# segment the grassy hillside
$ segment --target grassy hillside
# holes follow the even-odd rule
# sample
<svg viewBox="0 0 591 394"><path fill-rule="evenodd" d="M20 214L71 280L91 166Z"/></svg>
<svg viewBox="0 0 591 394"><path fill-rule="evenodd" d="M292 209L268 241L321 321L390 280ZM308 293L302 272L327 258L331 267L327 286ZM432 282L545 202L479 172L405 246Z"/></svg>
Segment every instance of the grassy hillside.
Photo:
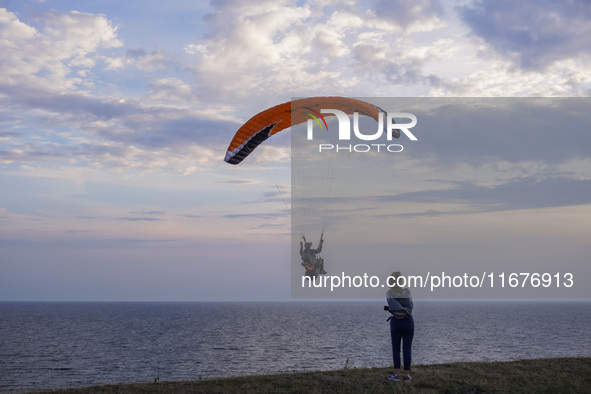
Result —
<svg viewBox="0 0 591 394"><path fill-rule="evenodd" d="M324 393L493 393L591 393L591 358L558 358L514 361L510 362L474 362L419 366L413 367L412 375L413 381L409 383L387 381L387 377L391 372L391 368L352 369L334 371L314 372L213 379L188 382L171 382L124 384L100 386L71 390L59 390L54 393L208 393L256 393L279 392Z"/></svg>

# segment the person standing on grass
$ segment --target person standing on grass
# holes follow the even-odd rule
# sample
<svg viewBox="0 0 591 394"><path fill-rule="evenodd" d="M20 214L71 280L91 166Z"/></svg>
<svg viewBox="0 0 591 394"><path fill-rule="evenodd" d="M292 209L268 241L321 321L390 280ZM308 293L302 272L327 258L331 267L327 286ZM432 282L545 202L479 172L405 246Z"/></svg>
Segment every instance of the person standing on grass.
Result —
<svg viewBox="0 0 591 394"><path fill-rule="evenodd" d="M399 271L395 271L388 279L390 288L387 292L388 311L393 315L389 317L394 365L395 372L389 376L389 380L396 381L401 381L401 361L400 354L402 341L402 347L404 366L404 375L402 379L406 382L411 382L410 370L412 358L411 359L412 344L415 328L412 313L414 305L409 288L400 286L401 281L404 285L404 279Z"/></svg>

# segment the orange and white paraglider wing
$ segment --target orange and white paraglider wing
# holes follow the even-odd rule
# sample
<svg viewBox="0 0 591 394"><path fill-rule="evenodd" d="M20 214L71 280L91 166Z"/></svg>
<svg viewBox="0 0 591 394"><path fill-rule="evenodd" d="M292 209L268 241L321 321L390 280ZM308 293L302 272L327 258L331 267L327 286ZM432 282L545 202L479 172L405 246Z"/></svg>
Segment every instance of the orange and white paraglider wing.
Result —
<svg viewBox="0 0 591 394"><path fill-rule="evenodd" d="M234 136L227 150L224 160L231 164L239 164L264 141L273 135L283 130L311 119L311 113L319 114L320 109L337 109L349 114L356 112L374 118L377 122L379 113L383 111L378 107L363 101L344 97L313 97L290 101L270 108L256 115L239 128Z"/></svg>
<svg viewBox="0 0 591 394"><path fill-rule="evenodd" d="M231 164L238 164L263 142L272 135L291 126L291 102L287 102L273 107L259 113L251 118L251 119L241 126L234 136L227 150L224 160Z"/></svg>

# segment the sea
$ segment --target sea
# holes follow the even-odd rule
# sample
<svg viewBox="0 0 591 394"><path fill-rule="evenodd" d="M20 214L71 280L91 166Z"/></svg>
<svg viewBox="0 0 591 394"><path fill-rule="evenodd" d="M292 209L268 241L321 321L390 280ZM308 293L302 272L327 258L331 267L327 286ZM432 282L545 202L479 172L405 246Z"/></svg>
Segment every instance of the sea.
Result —
<svg viewBox="0 0 591 394"><path fill-rule="evenodd" d="M99 302L14 302L0 302L0 392L19 392L127 382L152 382L156 376L162 381L196 380L217 377L365 367L387 367L393 364L387 311L383 310L384 302L371 301L309 302L288 302L189 302L185 303ZM464 361L502 361L537 358L591 356L591 301L443 301L415 300L414 316L416 329L413 345L413 365Z"/></svg>

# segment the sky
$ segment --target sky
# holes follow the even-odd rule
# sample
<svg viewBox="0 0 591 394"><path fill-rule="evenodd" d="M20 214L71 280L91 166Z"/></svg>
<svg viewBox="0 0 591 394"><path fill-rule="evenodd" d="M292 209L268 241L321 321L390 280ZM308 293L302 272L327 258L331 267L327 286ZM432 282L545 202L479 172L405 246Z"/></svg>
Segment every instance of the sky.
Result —
<svg viewBox="0 0 591 394"><path fill-rule="evenodd" d="M397 162L391 178L367 206L387 201L395 205L388 225L405 260L426 260L447 259L452 260L514 249L525 262L543 257L582 266L589 255L591 191L590 137L585 132L584 108L591 93L590 55L591 6L588 1L551 2L525 1L276 1L217 0L209 1L0 1L0 288L0 300L156 301L279 300L290 299L293 248L288 207L278 194L277 182L289 183L290 153L284 142L261 149L260 161L232 167L222 161L235 130L256 113L293 97L320 96L437 98L506 97L534 98L539 97L579 98L578 103L553 117L565 121L538 134L532 129L495 134L486 130L465 129L452 143L444 130L420 133L420 145L411 146ZM581 122L571 128L566 119L572 115ZM556 248L535 249L555 241ZM584 270L579 283L591 279ZM532 111L531 122L544 113ZM491 124L499 118L486 112ZM393 242L377 237L375 243Z"/></svg>

